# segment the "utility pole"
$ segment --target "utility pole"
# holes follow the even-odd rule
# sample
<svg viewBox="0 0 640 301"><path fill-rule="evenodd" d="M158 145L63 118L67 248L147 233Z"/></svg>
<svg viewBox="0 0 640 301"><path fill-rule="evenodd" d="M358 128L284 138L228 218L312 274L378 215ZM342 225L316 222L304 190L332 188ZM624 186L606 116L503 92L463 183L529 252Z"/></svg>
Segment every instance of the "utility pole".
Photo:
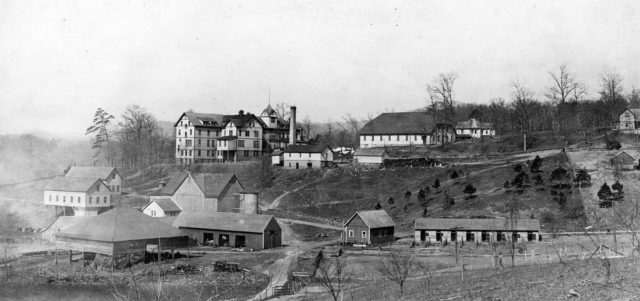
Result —
<svg viewBox="0 0 640 301"><path fill-rule="evenodd" d="M462 227L457 225L454 227L450 228L450 230L456 233L456 237L454 241L455 255L456 261L456 265L457 267L459 262L458 245L458 234L457 230L462 229L464 228Z"/></svg>

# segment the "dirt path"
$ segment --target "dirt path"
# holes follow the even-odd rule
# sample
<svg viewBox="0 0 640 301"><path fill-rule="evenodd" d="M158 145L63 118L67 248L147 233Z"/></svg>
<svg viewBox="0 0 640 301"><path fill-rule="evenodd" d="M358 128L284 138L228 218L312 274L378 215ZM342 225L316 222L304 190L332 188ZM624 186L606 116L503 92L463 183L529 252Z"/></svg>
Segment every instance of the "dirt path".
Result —
<svg viewBox="0 0 640 301"><path fill-rule="evenodd" d="M333 173L333 169L327 169L325 173L324 173L322 177L314 181L307 183L296 188L292 190L284 192L284 193L277 197L274 201L269 204L265 206L260 206L261 210L265 211L271 209L276 209L278 206L281 200L286 196L291 193L296 192L306 187L319 182L324 179L329 175Z"/></svg>
<svg viewBox="0 0 640 301"><path fill-rule="evenodd" d="M329 224L325 224L312 222L302 220L290 219L282 218L278 218L278 221L286 223L290 223L307 225L316 227L321 228L336 230L341 230L344 228L335 226Z"/></svg>
<svg viewBox="0 0 640 301"><path fill-rule="evenodd" d="M255 296L248 300L260 300L268 296L272 293L274 287L283 286L287 282L288 278L288 272L289 268L296 259L300 251L296 248L290 248L286 252L286 257L278 260L269 267L269 271L271 276L271 281L267 287Z"/></svg>

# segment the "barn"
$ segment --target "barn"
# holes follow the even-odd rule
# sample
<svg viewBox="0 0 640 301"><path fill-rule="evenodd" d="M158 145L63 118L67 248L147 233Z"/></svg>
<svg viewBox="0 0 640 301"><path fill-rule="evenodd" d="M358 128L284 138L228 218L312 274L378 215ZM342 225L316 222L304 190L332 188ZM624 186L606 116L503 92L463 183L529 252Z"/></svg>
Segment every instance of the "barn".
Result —
<svg viewBox="0 0 640 301"><path fill-rule="evenodd" d="M628 151L624 150L616 154L611 160L611 165L614 167L618 166L623 170L629 171L630 170L634 170L634 166L636 161L632 155L630 155Z"/></svg>
<svg viewBox="0 0 640 301"><path fill-rule="evenodd" d="M56 249L79 251L83 253L93 253L110 256L112 264L116 261L123 259L130 259L133 254L138 258L143 257L148 245L152 245L160 251L172 251L176 248L186 247L188 243L188 237L186 233L159 220L148 216L139 211L129 208L116 208L100 215L86 218L81 221L63 229L54 234L55 238Z"/></svg>
<svg viewBox="0 0 640 301"><path fill-rule="evenodd" d="M383 164L384 160L389 158L387 151L383 148L362 148L355 151L354 156L354 163L362 164L365 165L380 166Z"/></svg>
<svg viewBox="0 0 640 301"><path fill-rule="evenodd" d="M342 235L344 243L361 244L373 245L382 244L393 242L394 238L394 232L395 224L390 216L383 210L369 210L365 211L358 211L345 223Z"/></svg>
<svg viewBox="0 0 640 301"><path fill-rule="evenodd" d="M419 218L415 220L414 228L415 234L415 243L451 241L466 241L479 242L504 241L515 239L520 242L539 241L540 224L538 219L514 219L513 221L509 219L468 219L446 218Z"/></svg>
<svg viewBox="0 0 640 301"><path fill-rule="evenodd" d="M212 244L218 246L255 249L266 249L280 247L282 246L282 230L275 218L270 215L255 214L251 215L247 214L226 212L182 211L172 223L174 227L181 229L199 242Z"/></svg>

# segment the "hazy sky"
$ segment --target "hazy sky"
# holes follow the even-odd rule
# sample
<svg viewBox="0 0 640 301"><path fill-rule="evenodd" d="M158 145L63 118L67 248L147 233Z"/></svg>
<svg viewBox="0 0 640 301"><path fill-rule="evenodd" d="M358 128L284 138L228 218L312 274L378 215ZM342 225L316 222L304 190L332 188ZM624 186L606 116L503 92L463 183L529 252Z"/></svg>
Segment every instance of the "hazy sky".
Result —
<svg viewBox="0 0 640 301"><path fill-rule="evenodd" d="M494 97L510 98L512 80L520 77L539 95L550 82L547 72L565 61L594 92L599 88L599 76L605 68L617 70L624 76L625 94L633 86L640 87L640 1L315 1L293 0L219 1L122 1L0 0L0 133L19 133L42 129L52 133L81 135L89 124L96 108L101 107L119 116L126 105L136 103L151 110L159 120L175 121L183 111L190 109L200 112L235 113L240 109L258 113L267 105L269 89L272 103L285 102L298 105L299 119L308 115L313 121L338 120L345 113L363 117L370 113L412 110L424 105L426 98L425 85L441 72L457 71L460 77L456 84L457 99L462 102L483 103Z"/></svg>

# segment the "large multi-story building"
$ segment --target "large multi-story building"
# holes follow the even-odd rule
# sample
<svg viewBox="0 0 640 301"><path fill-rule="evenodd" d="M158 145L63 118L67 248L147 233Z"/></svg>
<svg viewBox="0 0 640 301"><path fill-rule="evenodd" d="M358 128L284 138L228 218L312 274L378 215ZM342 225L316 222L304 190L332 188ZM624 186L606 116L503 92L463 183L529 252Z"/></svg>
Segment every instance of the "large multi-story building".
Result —
<svg viewBox="0 0 640 301"><path fill-rule="evenodd" d="M230 162L249 160L262 157L276 149L283 149L289 144L293 144L303 140L302 131L299 127L294 126L296 139L291 143L291 123L295 124L295 107L291 108L291 120L285 121L270 105L258 116L241 110L237 115L230 115L184 112L174 126L176 131L176 161L180 163L197 163Z"/></svg>

